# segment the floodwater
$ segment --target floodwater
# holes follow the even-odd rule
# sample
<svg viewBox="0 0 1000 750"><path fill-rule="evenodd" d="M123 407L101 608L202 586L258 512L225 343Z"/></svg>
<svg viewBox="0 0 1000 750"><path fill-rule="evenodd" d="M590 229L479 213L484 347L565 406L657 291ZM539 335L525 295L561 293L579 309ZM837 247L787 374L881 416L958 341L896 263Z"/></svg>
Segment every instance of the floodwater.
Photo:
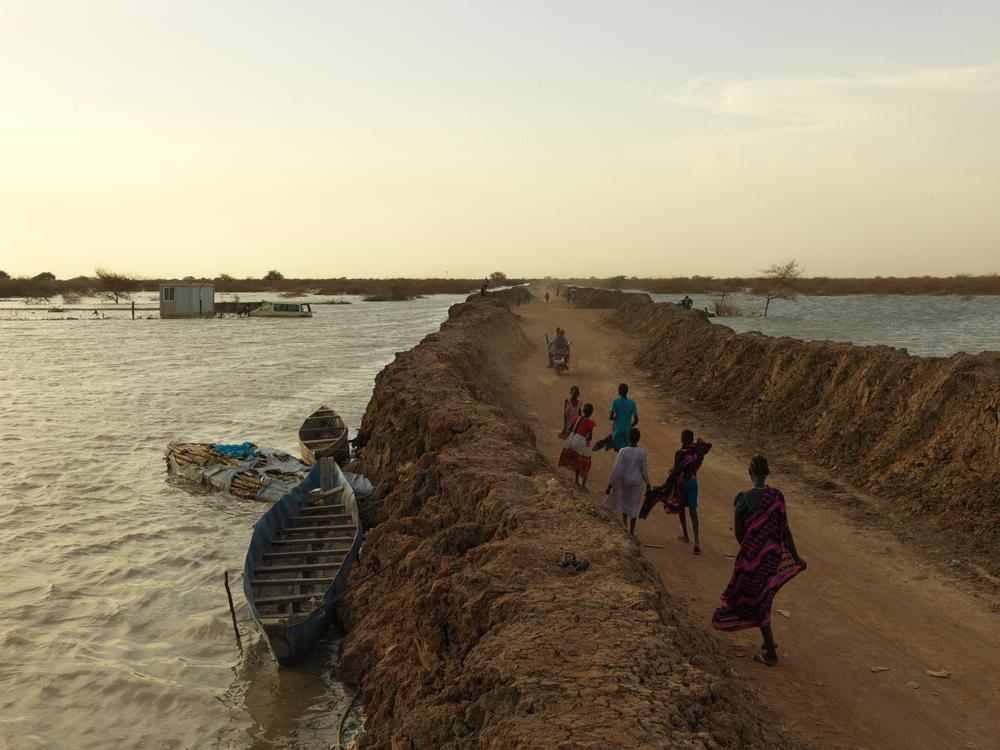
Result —
<svg viewBox="0 0 1000 750"><path fill-rule="evenodd" d="M743 316L712 318L713 322L727 326L738 332L757 331L770 336L786 336L806 340L827 340L853 343L857 345L885 345L905 349L913 355L943 357L960 352L975 354L985 351L1000 351L1000 296L910 295L885 295L801 296L794 300L773 300L766 318L761 316L764 306L763 298L737 294L728 296L726 302L737 307ZM691 293L695 308L714 310L715 296ZM684 294L650 294L656 302L678 302Z"/></svg>
<svg viewBox="0 0 1000 750"><path fill-rule="evenodd" d="M369 400L375 374L388 362L439 326L460 296L442 294L409 302L316 306L313 319L130 320L121 315L90 320L0 320L0 465L5 480L0 507L0 538L7 562L0 586L0 748L15 750L101 748L330 748L336 741L336 727L350 698L335 676L338 641L331 637L299 668L278 671L248 618L239 577L252 524L267 506L165 481L164 450L169 440L251 442L295 452L301 419L322 403L336 405L354 431ZM245 651L236 646L222 581L229 569Z"/></svg>

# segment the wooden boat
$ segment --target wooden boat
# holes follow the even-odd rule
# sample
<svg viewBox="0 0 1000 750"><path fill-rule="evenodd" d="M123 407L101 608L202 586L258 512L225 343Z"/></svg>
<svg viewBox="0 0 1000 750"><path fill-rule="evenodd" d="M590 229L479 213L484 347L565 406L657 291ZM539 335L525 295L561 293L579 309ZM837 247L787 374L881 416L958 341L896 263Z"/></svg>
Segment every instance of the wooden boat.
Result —
<svg viewBox="0 0 1000 750"><path fill-rule="evenodd" d="M179 477L245 499L256 499L274 502L305 479L310 467L294 457L279 451L252 445L253 453L244 459L221 453L213 443L187 443L169 442L165 456L168 474L173 477Z"/></svg>
<svg viewBox="0 0 1000 750"><path fill-rule="evenodd" d="M318 458L332 456L338 463L343 464L350 460L350 451L348 443L348 429L342 418L330 407L322 406L305 419L299 431L300 456L308 464L314 464Z"/></svg>
<svg viewBox="0 0 1000 750"><path fill-rule="evenodd" d="M348 577L361 547L362 528L354 491L332 457L320 460L301 484L278 501L255 524L244 567L243 589L251 613L278 664L285 667L294 664L324 635L335 617L335 598L345 590Z"/></svg>
<svg viewBox="0 0 1000 750"><path fill-rule="evenodd" d="M260 306L249 312L249 316L254 317L312 317L311 305L307 303L280 303L262 302Z"/></svg>

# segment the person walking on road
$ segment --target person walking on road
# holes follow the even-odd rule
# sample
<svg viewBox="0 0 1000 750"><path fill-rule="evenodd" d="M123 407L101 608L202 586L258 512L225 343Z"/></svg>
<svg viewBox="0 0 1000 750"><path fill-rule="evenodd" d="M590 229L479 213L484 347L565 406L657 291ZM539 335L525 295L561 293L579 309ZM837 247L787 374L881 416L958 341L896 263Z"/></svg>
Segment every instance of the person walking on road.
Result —
<svg viewBox="0 0 1000 750"><path fill-rule="evenodd" d="M605 506L622 515L622 523L628 528L630 535L635 536L636 519L643 499L643 491L650 489L646 451L638 447L641 434L637 428L632 428L629 433L629 446L622 448L618 453L607 484Z"/></svg>
<svg viewBox="0 0 1000 750"><path fill-rule="evenodd" d="M594 428L596 424L591 418L593 411L593 404L587 403L583 408L581 416L574 422L559 458L559 466L568 468L575 473L575 484L587 492L586 483L592 461L592 452L590 448Z"/></svg>
<svg viewBox="0 0 1000 750"><path fill-rule="evenodd" d="M560 439L565 439L569 436L571 428L575 422L582 414L582 409L583 405L580 399L580 389L576 386L571 386L569 398L564 401L563 428L559 435Z"/></svg>
<svg viewBox="0 0 1000 750"><path fill-rule="evenodd" d="M612 402L610 409L610 417L613 423L612 432L612 446L616 452L628 446L629 433L632 428L637 426L639 419L635 401L627 397L629 389L627 384L621 383L618 388L619 397Z"/></svg>
<svg viewBox="0 0 1000 750"><path fill-rule="evenodd" d="M647 493L639 517L645 519L657 502L663 502L667 513L678 513L682 531L681 542L690 543L685 515L690 514L694 541L693 554L700 554L699 522L697 509L698 505L698 492L697 473L703 463L704 457L711 449L712 445L701 439L695 440L693 430L686 429L681 432L682 447L675 453L674 464L664 483Z"/></svg>
<svg viewBox="0 0 1000 750"><path fill-rule="evenodd" d="M767 459L759 454L751 458L749 472L754 487L738 494L734 502L734 534L740 545L730 582L721 597L720 607L715 610L712 620L713 628L724 631L735 631L756 627L760 628L763 639L762 653L754 655L754 661L772 667L778 664L777 646L771 629L771 608L774 597L783 584L808 567L799 555L788 523L785 499L780 491L765 484L769 471Z"/></svg>

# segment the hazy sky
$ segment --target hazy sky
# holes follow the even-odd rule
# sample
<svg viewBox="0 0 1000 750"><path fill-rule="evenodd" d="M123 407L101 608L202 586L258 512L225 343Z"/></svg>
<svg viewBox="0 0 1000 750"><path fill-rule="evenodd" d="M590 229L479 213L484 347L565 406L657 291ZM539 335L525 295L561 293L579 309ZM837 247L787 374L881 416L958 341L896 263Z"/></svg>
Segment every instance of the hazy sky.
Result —
<svg viewBox="0 0 1000 750"><path fill-rule="evenodd" d="M151 276L258 276L275 267L288 276L477 276L498 269L513 275L747 275L779 259L798 257L809 275L896 275L1000 272L1000 1L728 2L342 2L0 1L0 268L12 274L88 275L99 265Z"/></svg>

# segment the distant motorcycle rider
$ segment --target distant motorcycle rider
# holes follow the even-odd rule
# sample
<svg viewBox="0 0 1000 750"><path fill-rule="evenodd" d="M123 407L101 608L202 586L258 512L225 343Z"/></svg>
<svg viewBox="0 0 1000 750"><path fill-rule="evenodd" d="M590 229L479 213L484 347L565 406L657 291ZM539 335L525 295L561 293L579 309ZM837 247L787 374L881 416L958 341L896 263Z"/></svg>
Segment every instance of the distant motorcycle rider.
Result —
<svg viewBox="0 0 1000 750"><path fill-rule="evenodd" d="M569 342L566 337L564 329L557 327L555 337L550 340L549 349L549 367L553 367L553 361L556 356L565 356L567 366L568 366L570 354L569 347Z"/></svg>

